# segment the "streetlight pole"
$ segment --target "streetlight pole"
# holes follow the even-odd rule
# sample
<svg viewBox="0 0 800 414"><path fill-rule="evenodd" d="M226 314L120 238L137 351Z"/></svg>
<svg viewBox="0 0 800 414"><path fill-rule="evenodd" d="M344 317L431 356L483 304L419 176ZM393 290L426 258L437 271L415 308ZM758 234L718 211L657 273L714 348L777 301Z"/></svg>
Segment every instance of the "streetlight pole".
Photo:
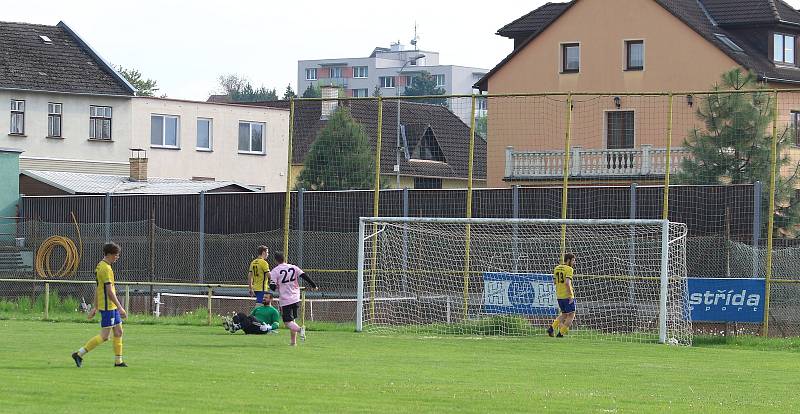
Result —
<svg viewBox="0 0 800 414"><path fill-rule="evenodd" d="M400 137L400 114L399 83L399 79L402 75L403 70L409 63L417 61L425 56L424 54L420 54L408 59L403 59L405 60L403 65L398 72L398 76L395 82L396 96L399 99L396 99L396 132L397 136L396 151L396 162L395 166L396 178L396 188L400 189L400 164L402 148Z"/></svg>

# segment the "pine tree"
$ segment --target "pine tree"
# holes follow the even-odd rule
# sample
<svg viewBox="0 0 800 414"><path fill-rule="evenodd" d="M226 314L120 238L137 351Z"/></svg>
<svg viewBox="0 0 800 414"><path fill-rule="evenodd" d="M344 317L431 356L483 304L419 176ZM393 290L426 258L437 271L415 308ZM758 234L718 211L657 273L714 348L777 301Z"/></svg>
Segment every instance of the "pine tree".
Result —
<svg viewBox="0 0 800 414"><path fill-rule="evenodd" d="M297 188L302 188L314 190L336 190L369 189L374 187L374 154L362 125L355 121L346 107L340 107L331 115L326 125L319 133L311 147L304 163L304 168L298 178Z"/></svg>
<svg viewBox="0 0 800 414"><path fill-rule="evenodd" d="M288 100L292 98L296 98L297 96L289 83L286 88L285 92L282 99L284 100Z"/></svg>
<svg viewBox="0 0 800 414"><path fill-rule="evenodd" d="M320 98L321 96L321 92L319 88L317 87L312 83L311 83L304 92L302 96L304 98Z"/></svg>
<svg viewBox="0 0 800 414"><path fill-rule="evenodd" d="M762 202L765 212L768 204L770 173L772 130L772 120L774 116L774 94L760 89L754 92L710 94L700 100L696 116L704 125L703 129L691 129L684 143L692 155L681 162L681 170L676 176L676 182L684 184L749 184L761 180L765 189ZM778 153L777 162L775 227L790 230L800 221L800 204L793 198L797 175L800 170L800 163L791 160L786 150L795 132L789 125L778 129ZM738 68L722 74L722 85L715 85L713 91L754 89L757 78L753 73L744 73ZM793 174L784 177L779 173L789 166L794 170Z"/></svg>
<svg viewBox="0 0 800 414"><path fill-rule="evenodd" d="M419 96L444 95L446 91L442 88L437 86L436 79L430 73L423 71L418 75L413 77L413 81L411 85L406 87L403 93L404 96ZM421 99L413 100L413 102L427 103L445 106L447 105L447 98L423 98Z"/></svg>

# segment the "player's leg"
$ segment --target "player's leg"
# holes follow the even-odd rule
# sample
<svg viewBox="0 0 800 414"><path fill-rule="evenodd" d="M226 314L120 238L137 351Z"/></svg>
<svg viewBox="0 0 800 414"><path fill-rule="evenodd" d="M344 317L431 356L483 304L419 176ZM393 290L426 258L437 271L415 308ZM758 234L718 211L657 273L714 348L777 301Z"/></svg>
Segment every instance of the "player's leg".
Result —
<svg viewBox="0 0 800 414"><path fill-rule="evenodd" d="M574 319L576 307L576 302L574 298L570 299L559 300L560 307L563 301L562 311L563 313L563 319L560 324L559 328L559 332L558 336L562 337L567 334L570 329L572 322Z"/></svg>
<svg viewBox="0 0 800 414"><path fill-rule="evenodd" d="M290 331L290 345L295 346L298 332L300 332L301 329L294 320L296 313L297 303L281 307L281 313L282 319L284 323Z"/></svg>
<svg viewBox="0 0 800 414"><path fill-rule="evenodd" d="M123 331L121 317L117 324L112 327L113 339L112 338L115 357L115 367L128 367L123 360L123 352L122 354L123 346L122 339L123 335ZM118 315L118 311L114 310L116 311Z"/></svg>
<svg viewBox="0 0 800 414"><path fill-rule="evenodd" d="M87 341L86 344L77 351L72 354L72 357L78 368L82 366L82 362L84 355L92 350L104 342L108 340L111 333L111 327L115 324L114 319L114 311L100 311L101 317L101 332Z"/></svg>

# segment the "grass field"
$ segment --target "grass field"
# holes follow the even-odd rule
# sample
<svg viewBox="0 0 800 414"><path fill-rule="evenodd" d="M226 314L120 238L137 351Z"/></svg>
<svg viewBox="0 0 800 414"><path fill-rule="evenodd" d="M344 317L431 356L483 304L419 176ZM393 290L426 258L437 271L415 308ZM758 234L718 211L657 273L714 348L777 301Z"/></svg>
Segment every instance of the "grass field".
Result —
<svg viewBox="0 0 800 414"><path fill-rule="evenodd" d="M756 337L733 340L698 339L695 347L676 347L540 337L515 338L382 336L359 334L328 326L325 331L311 330L307 341L294 349L288 346L288 331L262 336L232 335L217 327L132 323L126 324L125 355L130 368L114 368L111 343L103 344L85 358L83 369L76 368L69 355L99 330L96 323L54 322L2 319L0 327L0 412L21 413L134 412L138 413L175 412L477 412L634 412L798 412L800 408L800 340L762 340Z"/></svg>

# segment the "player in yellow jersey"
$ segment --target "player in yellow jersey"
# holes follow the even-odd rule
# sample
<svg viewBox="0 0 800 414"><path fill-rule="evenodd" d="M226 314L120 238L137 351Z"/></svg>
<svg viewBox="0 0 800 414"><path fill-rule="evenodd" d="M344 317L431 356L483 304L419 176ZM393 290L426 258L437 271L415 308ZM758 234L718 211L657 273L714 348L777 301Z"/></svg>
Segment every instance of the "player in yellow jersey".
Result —
<svg viewBox="0 0 800 414"><path fill-rule="evenodd" d="M556 337L562 337L568 333L575 316L576 305L572 281L574 271L575 255L571 253L565 253L563 264L556 266L554 270L554 281L556 288L556 296L561 314L555 319L547 330L548 336L553 337L557 329L558 332Z"/></svg>
<svg viewBox="0 0 800 414"><path fill-rule="evenodd" d="M269 256L269 251L268 247L262 245L257 248L258 257L251 262L249 267L248 274L249 295L252 297L255 293L256 300L259 304L263 302L264 293L269 290L269 273L270 269L268 264L265 259Z"/></svg>
<svg viewBox="0 0 800 414"><path fill-rule="evenodd" d="M114 243L108 243L103 246L104 257L97 265L95 271L97 285L92 308L87 317L91 320L99 309L101 316L101 333L92 338L76 352L71 355L78 368L82 367L83 356L100 344L108 340L113 331L113 344L115 356L115 367L127 367L122 356L122 338L123 334L122 319L127 317L127 313L117 298L114 285L114 273L111 265L119 259L120 247Z"/></svg>

